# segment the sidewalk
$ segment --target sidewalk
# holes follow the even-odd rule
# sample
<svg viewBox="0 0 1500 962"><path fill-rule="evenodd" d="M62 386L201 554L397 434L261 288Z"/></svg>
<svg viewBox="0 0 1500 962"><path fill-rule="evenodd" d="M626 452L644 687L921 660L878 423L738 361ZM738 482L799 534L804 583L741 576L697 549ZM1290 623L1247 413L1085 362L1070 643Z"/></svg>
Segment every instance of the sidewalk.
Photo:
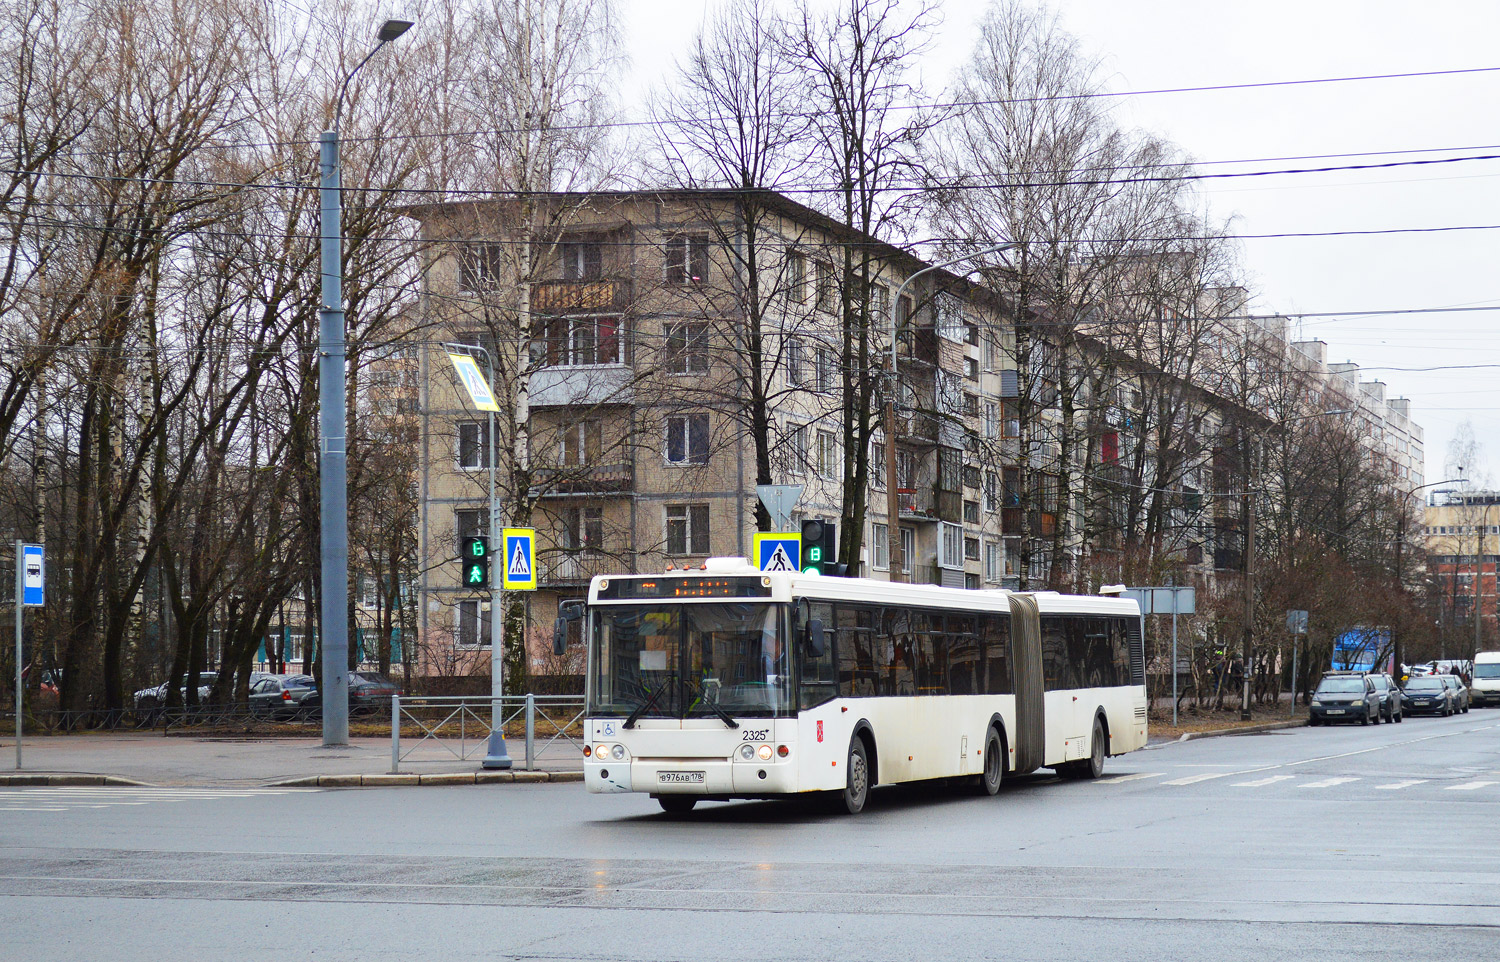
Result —
<svg viewBox="0 0 1500 962"><path fill-rule="evenodd" d="M459 784L581 780L582 758L573 745L559 745L537 759L537 771L524 772L524 746L518 738L506 742L514 766L508 771L482 769L483 748L468 740L469 759L461 760L438 744L403 740L402 751L417 749L401 761L401 775L390 776L391 747L389 738L351 738L348 747L324 748L318 738L292 738L173 735L126 733L88 733L84 734L27 736L23 739L24 770L14 771L14 737L0 737L0 785L138 783L157 786L265 787L290 784L329 787L356 787L367 785Z"/></svg>

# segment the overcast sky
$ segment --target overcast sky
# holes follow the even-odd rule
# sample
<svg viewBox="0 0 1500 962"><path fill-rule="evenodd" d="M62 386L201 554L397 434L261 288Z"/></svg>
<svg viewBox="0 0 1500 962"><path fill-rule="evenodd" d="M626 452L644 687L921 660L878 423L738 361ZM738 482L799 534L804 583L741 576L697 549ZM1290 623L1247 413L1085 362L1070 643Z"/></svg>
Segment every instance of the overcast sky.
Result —
<svg viewBox="0 0 1500 962"><path fill-rule="evenodd" d="M1482 448L1481 476L1500 463L1500 337L1493 332L1500 319L1500 229L1432 234L1245 239L1242 263L1256 312L1286 312L1302 337L1326 340L1330 361L1355 361L1394 395L1412 398L1412 417L1426 432L1427 480L1442 480L1450 438L1469 419ZM1471 0L1064 0L1051 4L1088 53L1100 59L1110 90L1130 91L1500 67L1500 3ZM1500 72L1128 97L1118 100L1115 116L1122 126L1146 129L1168 138L1197 162L1232 161L1370 152L1373 156L1204 166L1204 172L1329 166L1500 153ZM1235 216L1238 235L1285 234L1500 225L1500 159L1423 166L1209 181L1202 189L1203 204L1218 218ZM630 90L637 94L665 78L715 0L624 0L626 42L634 64ZM988 3L952 0L940 5L944 19L922 67L930 93L937 93L969 55L975 28ZM1492 306L1493 311L1363 316L1354 312Z"/></svg>

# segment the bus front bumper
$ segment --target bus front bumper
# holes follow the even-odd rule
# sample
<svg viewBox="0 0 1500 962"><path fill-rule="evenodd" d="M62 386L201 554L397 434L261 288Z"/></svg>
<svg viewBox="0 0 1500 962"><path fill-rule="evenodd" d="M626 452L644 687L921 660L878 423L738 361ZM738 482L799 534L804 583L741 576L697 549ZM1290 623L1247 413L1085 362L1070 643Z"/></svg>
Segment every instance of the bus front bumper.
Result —
<svg viewBox="0 0 1500 962"><path fill-rule="evenodd" d="M798 791L795 766L788 761L731 761L724 759L650 759L601 762L590 760L584 762L584 779L587 790L594 793L642 792L653 794L681 794L706 796L749 797L789 793Z"/></svg>

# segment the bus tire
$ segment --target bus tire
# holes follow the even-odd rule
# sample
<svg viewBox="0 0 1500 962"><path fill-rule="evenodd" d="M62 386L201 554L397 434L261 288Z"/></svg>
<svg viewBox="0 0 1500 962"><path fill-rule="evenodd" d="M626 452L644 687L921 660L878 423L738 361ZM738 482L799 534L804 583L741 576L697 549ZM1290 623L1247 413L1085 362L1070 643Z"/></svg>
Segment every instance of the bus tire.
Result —
<svg viewBox="0 0 1500 962"><path fill-rule="evenodd" d="M868 755L864 741L858 734L851 739L846 765L846 786L842 793L843 809L850 815L859 814L863 809L868 799L870 784L870 774L868 762Z"/></svg>
<svg viewBox="0 0 1500 962"><path fill-rule="evenodd" d="M1088 759L1079 763L1078 777L1087 780L1096 779L1103 775L1105 758L1107 754L1106 742L1107 738L1102 721L1096 716L1093 727L1090 746L1090 755Z"/></svg>
<svg viewBox="0 0 1500 962"><path fill-rule="evenodd" d="M998 733L993 727L988 730L984 750L982 772L978 777L977 790L981 796L995 796L1002 786L1005 764L1005 753Z"/></svg>
<svg viewBox="0 0 1500 962"><path fill-rule="evenodd" d="M658 795L657 799L662 809L668 814L681 815L690 813L695 806L698 799L689 795L670 794L672 795Z"/></svg>

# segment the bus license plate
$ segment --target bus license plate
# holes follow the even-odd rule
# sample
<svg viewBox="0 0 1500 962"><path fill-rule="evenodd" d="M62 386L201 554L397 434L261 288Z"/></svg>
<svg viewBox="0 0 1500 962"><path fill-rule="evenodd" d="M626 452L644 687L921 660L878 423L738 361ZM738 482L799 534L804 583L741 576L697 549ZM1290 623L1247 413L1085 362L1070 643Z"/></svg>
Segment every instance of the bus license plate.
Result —
<svg viewBox="0 0 1500 962"><path fill-rule="evenodd" d="M705 780L705 773L701 771L687 771L683 772L658 772L658 781L662 784L703 784Z"/></svg>

